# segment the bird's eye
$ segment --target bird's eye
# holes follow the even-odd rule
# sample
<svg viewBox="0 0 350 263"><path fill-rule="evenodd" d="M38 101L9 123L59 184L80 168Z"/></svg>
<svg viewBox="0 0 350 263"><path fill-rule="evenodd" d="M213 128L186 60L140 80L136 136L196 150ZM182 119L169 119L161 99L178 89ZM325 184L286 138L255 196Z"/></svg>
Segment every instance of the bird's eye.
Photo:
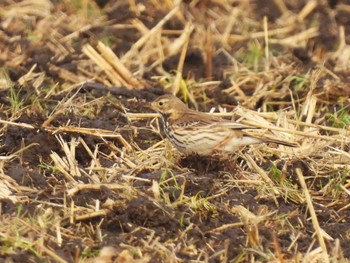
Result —
<svg viewBox="0 0 350 263"><path fill-rule="evenodd" d="M164 102L162 101L161 100L158 104L159 106L163 106Z"/></svg>

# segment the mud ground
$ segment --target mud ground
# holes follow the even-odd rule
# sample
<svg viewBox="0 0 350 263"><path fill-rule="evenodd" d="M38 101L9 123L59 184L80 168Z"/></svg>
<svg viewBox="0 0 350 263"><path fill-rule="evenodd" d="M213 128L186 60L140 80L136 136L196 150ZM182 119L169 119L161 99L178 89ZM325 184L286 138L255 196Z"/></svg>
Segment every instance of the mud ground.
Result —
<svg viewBox="0 0 350 263"><path fill-rule="evenodd" d="M176 253L176 257L185 262L196 259L201 251L227 251L227 259L235 259L247 246L246 230L240 226L217 231L211 231L224 225L240 221L239 216L231 211L229 207L242 206L257 215L265 211L273 211L291 225L300 235L296 242L299 254L318 247L317 243L310 247L314 232L306 205L278 197L277 201L263 196L253 187L233 187L231 181L240 179L242 170L240 157L236 157L228 164L215 158L181 157L176 161L174 167L164 167L158 170L146 169L134 172L133 176L146 180L135 180L129 182L136 191L131 194L124 189L110 189L106 187L94 190L82 190L71 197L66 196L67 185L62 174L43 165L53 162L49 155L53 152L64 155L62 148L56 137L59 133L67 142L73 137L81 137L92 150L99 144L99 160L102 167L112 167L116 163L108 156L112 150L105 141L94 136L62 132L53 134L41 127L48 117L47 113L52 111L65 96L69 96L76 92L74 99L76 104L97 99L103 103L92 107L90 113L66 110L56 116L50 125L56 127L67 125L108 130L124 127L122 135L130 144L134 142L144 151L162 138L149 129L140 129L136 133L134 127L149 127L149 119L128 121L120 105L132 112L151 112L144 107L146 103L165 93L160 85L151 79L152 71L143 76L154 87L140 90L132 90L121 87L106 87L86 84L68 94L54 96L49 99L39 98L44 108L34 106L35 88L19 86L17 80L36 63L38 72L44 72L50 81L61 83L65 81L47 65L55 65L78 75L76 60L79 48L85 43L111 35L116 35L114 52L122 55L140 37L131 30L107 29L96 28L81 36L74 47L77 51L73 52L62 60L56 60L50 48L30 42L25 38L6 44L22 48L28 58L19 65L13 66L4 58L0 58L0 65L7 68L10 78L15 84L14 89L25 108L15 122L33 125L35 129L11 126L1 129L0 156L8 156L30 145L16 158L4 164L3 171L19 185L38 190L26 196L28 201L21 203L21 216L31 217L37 214L41 202L62 205L63 201L83 207L93 206L98 199L102 204L109 200L113 203L106 215L71 223L67 218L60 223L66 230L63 245L59 245L52 239L45 240L47 246L70 263L88 247L90 251L97 251L105 246L112 246L120 252L127 247L143 247L142 254L152 256L151 262L164 262L165 256L150 246L145 246L145 237L155 235L159 244L186 242L187 248ZM309 50L289 49L290 63L297 63L300 72L308 72L314 65L309 52L317 49L323 52L334 50L338 34L331 27L330 19L334 19L338 25L344 25L348 44L350 29L348 16L340 12L330 18L330 10L342 1L329 1L314 10L313 16L321 22L320 35L312 40ZM349 195L336 200L320 194L320 199L315 201L320 227L339 241L344 257L350 259L350 209L340 209L350 202ZM188 169L188 173L175 181L169 180L163 190L170 200L175 200L181 195L179 185L184 185L184 195L204 198L225 189L224 193L210 199L209 207L192 207L179 203L174 208L165 203L155 203L150 192L153 180L158 181L170 168L177 174L181 174L181 168ZM295 257L295 251L288 249L292 240L289 232L277 220L258 225L259 243L266 251L279 251L285 259ZM209 105L199 102L199 108L204 111L217 104L235 106L238 102L222 93L227 81L221 71L230 63L218 55L213 61L213 78L222 82L214 89L205 91L210 101ZM292 172L295 167L300 167L307 178L307 183L315 197L332 174L315 181L309 178L314 174L305 160L281 161L280 167L288 167L287 177L298 186L297 176ZM204 77L203 54L190 46L187 54L183 76L194 75L198 81ZM257 19L267 15L272 22L281 16L272 1L255 1L256 6L255 15ZM93 160L84 147L79 145L76 150L76 159L81 169L87 171L79 178L79 182L90 182L88 166ZM2 262L37 262L37 257L28 250L19 249L12 253L0 255ZM124 4L107 12L108 19L115 19L120 23L127 23L134 16ZM0 92L0 119L8 119L11 106L9 89ZM350 92L348 72L340 72L338 75L348 88L338 90L339 94L324 94L330 105L340 96L348 96ZM18 213L18 205L6 199L1 199L1 217L6 218ZM164 14L156 14L150 9L140 18L150 29ZM23 34L25 27L1 29L2 38ZM164 60L163 66L166 71L176 68L178 59L177 55ZM99 224L103 240L97 241L97 234L89 226ZM179 25L175 22L166 23L165 29L176 29ZM117 139L105 139L117 147L124 147ZM304 2L299 0L300 6L289 6L295 12L303 6ZM305 96L305 89L294 95L301 97ZM55 229L47 229L47 234L54 236ZM248 85L245 91L248 96L253 86ZM327 246L333 246L333 241L326 240ZM318 82L316 89L322 89L322 82ZM272 163L260 164L267 169ZM221 262L215 256L210 262ZM113 183L118 182L121 175L116 176ZM106 1L98 1L102 7ZM258 102L253 109L259 109ZM328 208L331 202L336 203ZM63 211L57 211L62 216Z"/></svg>

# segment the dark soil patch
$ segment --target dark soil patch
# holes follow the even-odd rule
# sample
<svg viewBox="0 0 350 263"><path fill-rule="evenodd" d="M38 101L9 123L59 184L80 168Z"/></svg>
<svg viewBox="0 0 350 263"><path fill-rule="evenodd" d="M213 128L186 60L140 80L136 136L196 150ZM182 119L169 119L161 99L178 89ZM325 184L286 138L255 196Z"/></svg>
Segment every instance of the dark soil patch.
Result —
<svg viewBox="0 0 350 263"><path fill-rule="evenodd" d="M8 197L1 198L1 219L25 218L39 221L35 225L45 224L42 233L33 228L21 235L35 244L43 236L47 245L56 255L69 262L76 262L81 257L93 257L92 253L106 246L114 246L118 253L135 247L152 258L151 262L166 262L166 257L170 254L182 261L200 261L219 262L221 256L227 260L266 261L273 260L251 252L252 248L295 260L295 253L305 253L320 246L317 241L312 245L315 231L305 202L297 202L287 193L277 196L263 184L254 184L254 178L261 178L256 174L246 177L247 165L242 158L235 156L205 158L196 156L180 157L170 165L159 156L154 165L142 166L137 160L151 158L147 150L162 138L150 128L150 121L144 118L130 119L126 113L147 113L146 103L168 92L153 78L165 70L169 79L178 65L180 53L166 57L159 67L154 67L143 74L144 87L106 86L105 77L81 51L85 43L96 44L97 40L110 41L112 50L121 58L142 37L141 30L135 28L136 18L151 30L168 12L154 7L151 2L135 1L143 11L139 15L129 7L130 3L115 3L111 1L96 1L110 22L104 26L91 24L91 29L71 35L70 27L58 29L53 23L52 38L36 36L36 20L45 24L42 17L24 16L23 20L16 18L5 29L5 18L0 18L0 47L12 51L0 56L0 63L12 83L8 89L0 91L0 119L32 125L34 129L1 123L0 157L6 157L23 150L10 160L1 160L1 180L8 182L14 195L22 198L16 203ZM339 27L344 26L346 44L350 43L349 10L339 8L343 1L330 1L319 4L299 25L308 28L318 20L318 34L304 45L287 48L281 44L271 45L272 51L287 55L282 58L276 55L271 63L280 81L270 88L271 92L280 92L275 97L263 96L246 107L260 110L271 102L272 111L296 107L296 115L302 112L304 100L309 94L309 85L296 88L301 78L318 65L319 61L332 73L340 77L336 80L329 76L317 80L314 86L320 107L326 110L315 114L314 120L320 120L319 125L332 125L322 116L336 108L338 112L348 108L349 72L344 69L333 70L337 61L324 55L337 50L339 43ZM249 52L249 47L254 41L250 39L236 40L234 36L251 34L255 25L256 31L264 32L258 22L267 16L273 31L283 16L275 1L251 1L254 23L241 28L232 28L233 37L228 47L223 46L213 36L212 52L195 45L189 45L182 74L184 80L190 79L199 83L211 79L219 82L201 91L195 90L201 111L221 104L230 110L241 102L226 91L242 80L234 68L248 63L238 55ZM322 156L292 157L287 161L278 162L279 155L257 156L259 167L268 175L274 164L281 170L281 178L274 180L274 186L283 188L283 183L291 183L298 193L302 192L295 169L300 168L310 189L321 228L339 242L344 258L350 258L350 212L347 206L350 199L342 190L328 190L327 185L335 185L333 189L341 189L350 178L345 167L318 176L315 165L324 161ZM163 29L177 36L172 30L183 29L183 21L190 17L199 32L210 28L210 22L220 18L215 13L230 15L224 6L214 1L200 1L195 5L185 0L182 8L188 11L166 23ZM51 262L52 258L38 249L38 256L27 248L0 238L0 245L13 247L12 252L0 251L1 262L37 262L41 260ZM73 175L71 180L55 166L51 154L56 153L69 167L69 159L59 141L59 136L70 145L73 139L81 140L74 152L74 160L82 176ZM133 148L129 152L119 138L105 138L77 132L60 131L58 127L68 126L115 131ZM263 87L268 76L260 76L241 85L240 98L258 96L257 87ZM43 74L44 80L39 84L30 80L19 83L35 64L34 74ZM77 216L93 213L98 202L107 213L78 221L73 221ZM285 5L295 16L301 11L307 1L294 1ZM50 12L79 13L71 3L64 7L52 7ZM83 189L72 195L67 194L75 185L104 185L97 189ZM245 219L239 207L246 208L257 221L241 224ZM82 75L97 78L78 86L66 88L65 83L78 84ZM295 64L294 80L288 82L288 71L282 72L283 68ZM69 39L63 40L56 46L57 34L74 38L68 47ZM57 89L57 94L50 96L48 91L57 84L66 92ZM57 225L61 232L62 244L55 242ZM327 247L331 252L336 240L326 240ZM14 93L20 109L14 113ZM155 62L145 61L144 69L152 66ZM51 117L50 129L42 125ZM227 49L231 59L219 49ZM219 25L215 30L224 32L224 27ZM206 48L211 41L204 39L203 44ZM264 41L258 38L259 46L265 46ZM5 1L0 7L8 6L10 1ZM333 134L327 130L320 135ZM344 146L341 151L348 152L348 147ZM63 49L56 54L57 46ZM143 257L135 252L135 258ZM117 184L125 187L113 188ZM136 66L130 70L138 71Z"/></svg>

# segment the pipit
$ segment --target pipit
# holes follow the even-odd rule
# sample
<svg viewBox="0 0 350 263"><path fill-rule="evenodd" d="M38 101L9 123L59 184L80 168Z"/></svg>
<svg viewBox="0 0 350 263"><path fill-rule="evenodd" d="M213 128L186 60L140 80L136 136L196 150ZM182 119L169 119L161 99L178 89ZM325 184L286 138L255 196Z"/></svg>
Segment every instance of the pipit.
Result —
<svg viewBox="0 0 350 263"><path fill-rule="evenodd" d="M188 108L180 99L172 95L164 95L159 97L148 106L160 114L162 119L164 133L173 146L183 153L188 154L197 154L201 156L209 156L218 153L233 153L244 146L263 143L274 143L292 147L296 147L296 144L276 139L255 137L247 133L247 129L257 129L258 127L247 125L240 123L219 118L203 112L199 112Z"/></svg>

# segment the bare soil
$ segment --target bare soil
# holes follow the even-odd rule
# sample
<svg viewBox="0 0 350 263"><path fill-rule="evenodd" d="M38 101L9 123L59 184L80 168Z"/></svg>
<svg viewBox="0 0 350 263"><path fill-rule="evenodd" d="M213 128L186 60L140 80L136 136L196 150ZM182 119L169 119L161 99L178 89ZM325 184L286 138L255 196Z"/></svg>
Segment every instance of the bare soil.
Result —
<svg viewBox="0 0 350 263"><path fill-rule="evenodd" d="M260 176L248 167L244 154L251 154L261 169L268 173L276 166L298 194L304 196L295 168L300 168L312 197L320 228L325 231L325 242L329 255L340 262L350 259L350 196L341 185L349 190L348 145L329 144L317 153L284 157L258 147L263 156L256 155L248 148L234 156L205 158L196 156L181 156L165 142L159 162L146 151L163 139L162 133L157 133L149 127L157 122L150 118L130 119L126 113L151 113L144 104L167 92L163 82L152 77L177 69L181 52L165 57L161 69L151 66L160 54L155 52L143 66L143 75L137 75L144 85L135 87L115 86L91 61L81 50L85 43L95 46L98 40L106 40L117 57L123 57L142 36L141 30L131 27L137 18L150 30L172 9L166 3L164 7L155 5L156 1L136 1L139 14L129 6L133 1L88 1L90 14L66 1L50 1L47 15L40 15L33 11L11 17L8 12L29 1L5 1L0 2L0 14L0 61L3 84L6 76L11 85L0 87L0 119L20 124L30 124L32 128L1 123L0 157L10 157L1 160L1 181L12 193L8 195L1 194L1 221L7 223L0 227L0 262L82 262L95 259L104 247L114 248L103 262L287 262L298 262L309 255L312 259L310 252L320 247L306 201L291 198L291 193L275 194L258 178L258 184L244 183L250 171L252 181ZM256 72L256 78L239 85L246 97L254 96L259 84L268 84L271 78L281 78L280 85L270 87L271 93L246 103L239 98L227 94L224 90L232 86L232 75L229 70L235 63L219 50L226 48L241 64L248 63L238 55L255 41L263 46L263 39L231 40L229 48L215 39L216 30L211 33L211 51L190 41L184 62L183 79L201 83L212 80L216 83L194 93L198 105L188 104L204 112L219 104L231 111L239 104L252 110L279 111L292 108L292 98L299 101L297 112L301 112L303 101L310 93L311 87L319 102L312 123L331 127L334 123L324 115L344 109L348 112L350 89L349 68L341 67L338 60L329 55L338 49L341 40L339 30L344 29L345 43L350 44L349 5L344 1L322 1L290 31L285 38L317 25L317 35L304 41L306 45L269 44L277 62L271 62L271 67L278 68L275 64L291 66L291 72L283 70L270 78L269 72ZM250 25L232 27L231 34L235 36L263 31L262 20L267 17L270 31L279 27L282 21L299 14L309 1L283 1L290 14L283 14L275 1L251 1L246 5L239 1L228 1L221 5L218 1L183 1L180 13L165 23L163 31L183 30L185 22L193 18L195 31L210 30L210 25L216 25L218 31L222 32L217 15L230 16L234 6L243 15L241 8L246 7L249 11ZM68 163L67 155L60 140L70 143L74 137L78 142L74 158L76 166L80 171L80 176L70 172L72 180L56 167L52 157L54 152ZM115 131L133 148L128 151L120 139L58 129L66 126ZM344 166L326 166L339 159L325 159L321 151L330 151L331 146L345 153ZM295 78L286 90L283 82L290 74L309 77L308 87L294 90ZM333 73L324 73L312 84L312 72L321 66ZM73 22L81 16L80 29L84 24L92 27L79 33ZM30 75L26 81L22 78L35 66L33 73L42 74L43 78L39 84L39 75ZM128 67L131 72L138 72L140 66L129 62ZM276 188L282 187L280 179L272 178ZM242 206L255 216L243 216ZM179 35L169 35L166 40L170 43ZM332 136L331 132L320 130L319 135ZM15 111L14 95L20 105ZM325 186L338 183L332 191ZM73 193L68 191L87 184ZM96 76L94 80L87 82L83 80ZM104 22L96 22L104 14ZM63 37L76 33L72 39ZM105 213L93 214L101 209ZM57 51L61 44L64 51ZM208 58L213 62L208 66ZM51 118L47 126L43 125Z"/></svg>

